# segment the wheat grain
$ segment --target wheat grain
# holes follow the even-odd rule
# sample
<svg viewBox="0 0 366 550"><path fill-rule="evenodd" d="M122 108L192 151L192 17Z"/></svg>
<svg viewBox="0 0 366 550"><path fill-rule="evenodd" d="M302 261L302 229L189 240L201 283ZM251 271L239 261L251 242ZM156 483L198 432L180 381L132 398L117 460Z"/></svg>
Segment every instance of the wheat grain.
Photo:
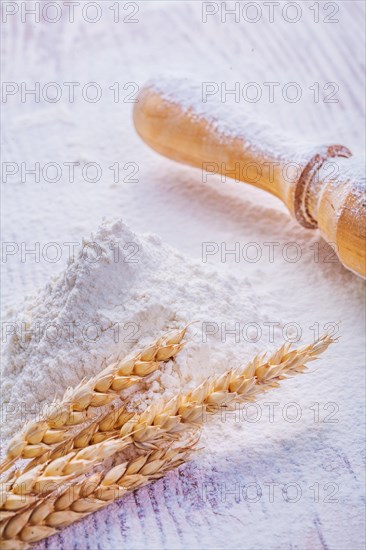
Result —
<svg viewBox="0 0 366 550"><path fill-rule="evenodd" d="M52 448L70 437L70 429L86 421L88 409L92 407L101 407L109 404L118 396L118 392L136 383L159 368L160 364L174 357L184 346L182 342L187 329L188 325L181 330L173 331L163 336L151 345L135 355L111 364L90 380L83 381L75 388L67 390L62 400L52 403L52 410L48 410L42 420L27 424L22 431L11 440L7 449L5 460L0 465L0 473L5 471L19 458L33 459L49 452Z"/></svg>
<svg viewBox="0 0 366 550"><path fill-rule="evenodd" d="M180 440L172 447L149 452L137 457L126 463L120 464L105 472L94 474L82 481L70 485L60 494L45 499L4 522L1 547L3 550L28 548L30 544L57 533L60 529L106 506L115 500L151 481L157 480L169 471L179 466L187 461L198 440L195 434L189 441Z"/></svg>

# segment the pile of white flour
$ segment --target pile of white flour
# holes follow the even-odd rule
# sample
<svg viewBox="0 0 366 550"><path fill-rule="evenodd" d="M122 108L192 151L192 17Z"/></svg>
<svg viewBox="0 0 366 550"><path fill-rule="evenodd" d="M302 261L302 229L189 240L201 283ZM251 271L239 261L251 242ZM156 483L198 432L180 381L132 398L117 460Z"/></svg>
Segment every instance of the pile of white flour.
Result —
<svg viewBox="0 0 366 550"><path fill-rule="evenodd" d="M104 367L106 362L150 342L164 332L192 321L198 321L189 330L187 337L189 343L177 358L177 365L170 362L162 371L155 374L146 395L147 402L165 391L174 392L192 383L197 383L214 372L224 371L232 366L237 366L256 351L257 345L246 342L236 343L221 330L223 325L229 330L237 323L256 323L267 318L261 311L261 299L254 291L248 279L224 275L204 263L187 258L152 235L137 236L121 221L103 223L95 235L86 241L79 254L60 275L34 296L27 298L21 309L8 311L5 321L8 333L4 351L2 386L3 416L3 434L9 436L28 419L34 418L44 404L56 397L61 397L68 387L77 385L83 377L90 377Z"/></svg>

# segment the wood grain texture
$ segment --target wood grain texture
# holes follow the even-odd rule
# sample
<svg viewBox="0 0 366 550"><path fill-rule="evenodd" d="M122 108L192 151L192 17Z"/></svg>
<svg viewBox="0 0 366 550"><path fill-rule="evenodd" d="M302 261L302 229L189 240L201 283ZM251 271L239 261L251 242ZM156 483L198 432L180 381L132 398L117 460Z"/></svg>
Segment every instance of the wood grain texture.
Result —
<svg viewBox="0 0 366 550"><path fill-rule="evenodd" d="M296 230L276 202L262 197L259 206L253 191L222 189L222 185L204 188L199 176L161 161L144 147L134 132L131 119L132 103L115 103L108 89L115 81L143 84L148 77L167 70L191 71L204 80L232 83L263 82L299 82L304 93L301 102L289 104L279 95L273 104L266 100L242 105L278 126L313 140L341 142L355 151L364 147L364 2L339 2L338 23L314 23L312 11L302 2L303 18L293 25L279 17L271 24L265 16L256 24L210 19L203 24L201 2L139 3L139 24L111 23L110 2L103 2L105 15L99 23L91 26L79 17L70 25L65 14L58 24L24 24L14 16L2 29L3 80L21 82L101 82L105 91L103 101L93 105L84 101L52 103L9 100L4 111L2 140L3 160L20 163L81 161L101 162L105 177L95 185L87 185L78 175L73 185L63 179L55 185L31 181L3 186L3 205L8 209L3 226L3 240L21 242L73 241L95 229L102 216L123 216L136 230L157 232L169 243L199 258L202 241L259 242L290 240L295 230L297 242L314 244L306 231ZM300 267L282 263L263 265L261 279L271 278L277 291L268 301L283 299L280 313L267 320L296 320L305 327L341 319L344 338L323 368L276 393L272 399L282 405L296 400L306 412L301 423L290 424L281 419L271 424L263 419L256 423L226 423L221 426L221 439L206 434L206 450L192 463L165 478L39 545L37 549L89 550L130 549L237 548L261 550L364 550L363 486L364 355L362 329L362 290L339 264L311 264L308 254ZM60 262L23 263L16 256L2 265L4 303L9 305L45 283L67 263L64 256ZM140 185L114 185L108 166L116 162L139 161ZM340 421L336 424L313 422L313 403L337 402ZM314 102L311 87L315 82L339 84L338 103ZM301 498L293 504L284 500L281 488L291 482L301 488ZM334 487L338 487L336 502L325 502ZM269 495L270 483L278 484L273 501ZM255 482L263 493L255 503ZM252 491L246 499L243 489L250 483ZM254 273L251 264L244 267L248 276ZM162 206L160 189L167 197ZM302 292L311 286L310 298ZM236 207L238 192L243 203ZM318 487L319 499L313 496Z"/></svg>

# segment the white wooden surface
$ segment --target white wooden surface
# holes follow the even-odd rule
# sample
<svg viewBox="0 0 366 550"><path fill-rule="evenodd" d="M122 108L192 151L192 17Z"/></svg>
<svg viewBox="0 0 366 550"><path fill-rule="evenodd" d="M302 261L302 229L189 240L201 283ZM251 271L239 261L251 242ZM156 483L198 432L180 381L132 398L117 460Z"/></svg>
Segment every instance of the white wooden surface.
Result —
<svg viewBox="0 0 366 550"><path fill-rule="evenodd" d="M310 235L290 222L281 206L272 199L245 186L203 186L197 173L172 164L147 150L132 131L130 103L114 104L109 91L99 104L40 103L9 101L5 108L3 126L3 161L28 162L96 161L102 164L108 176L94 186L78 180L73 184L63 181L54 185L34 183L3 185L3 239L18 242L72 241L94 230L103 216L122 216L135 230L157 232L167 242L192 255L200 258L202 241L255 242L298 240L308 252L299 266L280 261L260 265L263 284L270 280L272 290L268 300L281 320L296 320L306 328L304 338L310 339L313 322L342 321L342 339L312 375L289 383L273 397L282 405L296 400L305 412L300 423L292 424L279 419L241 426L227 423L221 427L221 440L207 438L207 447L194 462L153 485L143 489L39 545L39 549L167 549L184 548L305 549L360 550L364 548L363 477L364 368L362 283L337 264L311 263L308 246ZM139 2L138 24L112 23L109 2L102 2L105 10L102 20L92 26L78 17L72 25L64 18L56 24L22 24L16 16L2 28L3 80L21 82L98 82L106 89L116 81L142 83L151 75L167 70L194 73L200 80L232 83L263 82L298 82L304 92L300 102L292 104L278 97L272 105L265 98L256 104L243 103L243 109L251 108L285 129L315 140L340 142L356 150L364 147L364 2L347 0L338 3L337 23L324 24L324 2L320 2L320 22L316 24L308 3L301 2L303 14L299 23L289 24L279 15L272 24L264 14L258 24L223 22L214 17L203 23L201 2ZM63 263L24 263L15 258L3 265L3 294L5 305L17 301L61 270ZM115 162L139 162L139 185L114 185L107 167ZM315 103L310 88L315 82L339 84L338 103ZM335 401L339 409L336 424L314 422L311 406L319 401L324 419L324 404ZM297 483L302 495L297 503L285 502L281 492L285 483ZM247 501L241 489L249 483L258 483L263 492L257 503ZM258 276L251 264L234 265L230 268ZM336 502L324 502L333 485L337 486ZM270 482L279 484L272 503L268 493ZM319 503L313 493L317 483L320 490ZM243 436L238 444L238 429Z"/></svg>

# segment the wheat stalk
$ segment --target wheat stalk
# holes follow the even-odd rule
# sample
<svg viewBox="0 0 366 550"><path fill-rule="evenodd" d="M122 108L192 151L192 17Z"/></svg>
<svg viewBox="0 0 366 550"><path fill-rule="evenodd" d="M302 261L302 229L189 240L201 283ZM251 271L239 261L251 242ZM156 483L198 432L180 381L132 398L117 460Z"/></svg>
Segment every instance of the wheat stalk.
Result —
<svg viewBox="0 0 366 550"><path fill-rule="evenodd" d="M285 344L268 357L264 356L256 356L247 366L234 370L230 370L221 375L205 381L197 388L187 394L181 393L167 403L163 400L154 403L141 414L127 411L125 407L110 411L100 419L92 423L70 440L65 447L61 446L55 449L47 459L58 457L72 448L83 448L103 441L111 437L122 436L131 436L135 444L140 447L149 448L155 438L172 436L182 428L182 424L194 424L202 422L206 412L213 412L233 401L253 401L257 395L277 386L282 379L303 372L306 368L305 363L315 360L319 354L326 350L333 340L330 336L325 335L312 344L291 350L291 344Z"/></svg>
<svg viewBox="0 0 366 550"><path fill-rule="evenodd" d="M75 388L67 390L62 400L53 402L53 410L45 415L41 420L29 423L10 441L4 461L0 465L0 473L6 471L19 457L28 459L39 457L48 452L55 446L69 438L71 429L75 426L85 422L90 407L101 407L107 405L118 396L118 392L129 387L151 373L158 369L161 363L167 361L176 355L184 345L182 341L187 329L188 325L181 330L173 331L163 336L151 345L135 355L116 362L108 366L94 377L87 381L83 381Z"/></svg>
<svg viewBox="0 0 366 550"><path fill-rule="evenodd" d="M207 380L189 393L181 393L168 401L161 400L151 405L141 414L129 412L124 409L109 412L102 421L93 424L91 433L95 433L90 444L90 437L80 439L79 443L85 449L91 449L113 437L122 438L126 445L133 443L137 447L144 450L157 449L168 438L176 438L181 431L200 425L204 422L205 413L213 413L235 401L253 401L257 395L277 386L283 379L305 371L306 363L316 359L319 354L326 350L333 340L330 336L325 335L313 344L291 350L289 344L285 344L268 357L256 356L247 366L234 370L229 370L223 374ZM41 465L32 466L28 472L25 468L23 475L25 479L32 475L33 470L37 472ZM53 450L47 461L62 461L62 456L55 458ZM11 502L18 499L10 494L15 491L9 489L9 498ZM56 449L58 454L62 455L61 449ZM68 445L75 445L75 441L71 441ZM3 506L2 510L10 510Z"/></svg>
<svg viewBox="0 0 366 550"><path fill-rule="evenodd" d="M176 435L188 425L195 426L204 422L205 413L214 413L234 401L253 401L257 395L279 386L279 382L284 379L304 372L307 368L305 363L315 360L319 354L326 350L334 340L329 335L324 335L314 343L297 349L290 350L290 344L284 344L267 359L262 356L255 357L246 367L228 371L221 375L205 381L195 389L187 394L181 393L167 402L161 401L153 404L140 415L136 414L123 425L118 433L120 437L130 436L137 447L144 449L154 448L155 440ZM115 434L107 432L109 437Z"/></svg>
<svg viewBox="0 0 366 550"><path fill-rule="evenodd" d="M279 386L279 381L296 374L306 371L306 363L316 359L319 354L326 350L333 339L326 334L313 344L292 350L289 344L283 345L269 357L257 356L246 367L232 370L204 382L194 390L186 394L179 394L167 402L163 400L148 407L146 411L140 414L122 413L127 415L116 440L106 440L104 444L113 443L122 439L122 446L128 445L132 442L139 448L145 451L144 455L135 459L134 464L147 464L150 456L163 451L158 447L163 445L167 437L179 438L182 431L202 424L205 412L212 413L234 401L253 401L258 394ZM92 505L83 502L78 504L79 509L73 509L71 505L62 511L67 513L58 514L59 510L49 508L55 500L50 498L37 503L37 496L30 495L35 501L28 502L25 509L13 515L6 508L1 527L5 541L5 548L25 548L24 544L44 538L54 533L53 529L69 524L99 508L102 492L100 491ZM62 468L69 463L68 455L54 460L47 465L61 484L68 480L69 470ZM28 493L35 492L36 480L39 472L44 480L43 466L39 465L24 474L23 482L28 488ZM97 447L103 445L103 441L71 453L71 461L91 457ZM86 472L92 466L88 464L86 468L75 466L76 476ZM42 523L35 529L31 517L42 518ZM160 477L165 471L163 464L153 472ZM112 479L117 470L113 469L105 475L107 479ZM113 499L118 498L125 492L118 490ZM132 483L132 490L140 485L136 477L136 484ZM40 507L42 511L32 517L33 512ZM104 432L107 437L111 435L110 431ZM43 518L48 517L48 525ZM12 488L10 498L14 492Z"/></svg>
<svg viewBox="0 0 366 550"><path fill-rule="evenodd" d="M193 436L188 442L182 440L169 448L149 452L137 457L126 463L120 464L105 472L95 474L81 481L68 486L61 494L44 499L3 523L2 534L2 550L15 550L28 548L30 544L57 533L61 528L71 524L100 509L126 494L150 482L158 479L168 472L186 462L190 454L196 445L198 438Z"/></svg>
<svg viewBox="0 0 366 550"><path fill-rule="evenodd" d="M290 350L291 344L285 344L268 357L264 355L255 357L247 366L234 370L230 370L221 375L205 381L191 393L185 394L181 393L167 404L164 400L154 403L144 412L140 414L129 411L124 407L110 411L100 418L93 422L66 442L51 450L49 454L44 455L41 460L51 460L65 454L74 448L83 448L106 440L111 437L131 435L138 446L148 445L149 438L153 439L153 433L158 437L164 435L171 436L180 429L182 423L192 423L199 422L200 416L204 417L205 412L210 412L235 400L248 401L253 400L256 395L278 386L280 379L302 372L306 369L305 363L313 360L328 347L333 340L330 336L325 335L312 344L295 349ZM37 461L33 461L27 466L31 468L37 465Z"/></svg>
<svg viewBox="0 0 366 550"><path fill-rule="evenodd" d="M17 477L10 487L6 487L6 484L2 484L2 490L0 493L0 506L4 519L35 502L38 496L53 492L66 482L88 472L97 465L121 450L131 443L131 438L119 438L117 439L110 439L95 445L76 451L71 452L64 456L45 464L38 465L32 469L21 474Z"/></svg>

